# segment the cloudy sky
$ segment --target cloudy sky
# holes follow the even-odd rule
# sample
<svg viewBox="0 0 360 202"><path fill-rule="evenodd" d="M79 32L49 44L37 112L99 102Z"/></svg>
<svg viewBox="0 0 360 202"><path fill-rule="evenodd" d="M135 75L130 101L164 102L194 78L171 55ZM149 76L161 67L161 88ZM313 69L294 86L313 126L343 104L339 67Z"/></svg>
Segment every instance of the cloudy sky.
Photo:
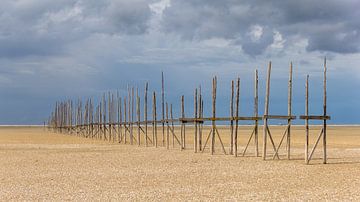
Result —
<svg viewBox="0 0 360 202"><path fill-rule="evenodd" d="M291 60L294 65L294 114L299 115L304 113L304 83L306 74L310 74L310 111L316 114L321 112L322 94L322 65L324 56L328 59L329 114L333 117L331 122L339 124L348 123L360 123L359 89L360 83L360 1L356 0L296 1L216 0L21 0L1 0L0 5L0 124L38 124L48 117L55 101L68 98L96 97L109 90L113 91L118 90L125 95L127 83L142 89L145 81L150 81L150 91L159 90L161 71L165 72L167 100L178 108L180 95L186 95L187 113L191 114L193 89L201 84L207 97L210 97L211 77L217 74L219 82L219 115L227 115L228 111L230 80L241 76L241 115L251 115L254 70L259 68L260 80L260 111L263 111L264 78L267 64L271 59L273 64L270 111L275 114L286 113L286 94L288 67ZM210 98L205 102L206 110L210 112Z"/></svg>

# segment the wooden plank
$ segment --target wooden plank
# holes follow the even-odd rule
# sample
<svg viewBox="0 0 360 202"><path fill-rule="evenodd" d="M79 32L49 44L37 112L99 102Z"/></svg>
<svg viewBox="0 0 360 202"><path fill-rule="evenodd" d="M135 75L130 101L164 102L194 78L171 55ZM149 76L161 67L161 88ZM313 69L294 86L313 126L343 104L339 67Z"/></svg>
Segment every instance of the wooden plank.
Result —
<svg viewBox="0 0 360 202"><path fill-rule="evenodd" d="M267 119L280 119L289 120L289 119L291 120L296 119L296 116L280 115L264 115L263 117Z"/></svg>
<svg viewBox="0 0 360 202"><path fill-rule="evenodd" d="M315 120L329 120L332 118L329 116L324 116L308 115L303 115L299 116L300 119Z"/></svg>

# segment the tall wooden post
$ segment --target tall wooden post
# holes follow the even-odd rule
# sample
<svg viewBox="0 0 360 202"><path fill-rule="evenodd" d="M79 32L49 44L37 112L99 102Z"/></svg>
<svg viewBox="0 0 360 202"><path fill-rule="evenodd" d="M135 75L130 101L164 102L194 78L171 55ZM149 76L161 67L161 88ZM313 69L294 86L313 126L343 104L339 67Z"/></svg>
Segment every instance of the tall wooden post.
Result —
<svg viewBox="0 0 360 202"><path fill-rule="evenodd" d="M158 144L157 135L157 120L156 105L156 94L154 90L153 95L153 143L156 148L158 146L157 142Z"/></svg>
<svg viewBox="0 0 360 202"><path fill-rule="evenodd" d="M326 57L324 60L324 73L323 88L324 93L323 98L323 116L326 117L327 113L327 74ZM323 124L323 163L326 164L327 162L327 144L326 140L327 136L327 121L324 117Z"/></svg>
<svg viewBox="0 0 360 202"><path fill-rule="evenodd" d="M106 103L105 92L103 95L103 125L104 129L103 127L104 131L104 140L107 140L106 131L106 123L107 119L106 118L107 114L106 109Z"/></svg>
<svg viewBox="0 0 360 202"><path fill-rule="evenodd" d="M173 116L173 112L172 108L173 110L172 104L170 104L170 115L171 123L172 135L173 133L172 138L172 145L174 149L175 146L175 134L174 125Z"/></svg>
<svg viewBox="0 0 360 202"><path fill-rule="evenodd" d="M238 125L239 119L238 121L239 113L239 105L240 89L240 78L237 79L236 90L236 109L235 114L236 112L236 118L237 118L235 122L235 132L233 141L234 149L233 148L234 152L234 156L237 157L237 153L238 145L237 146L238 140L237 142L238 136Z"/></svg>
<svg viewBox="0 0 360 202"><path fill-rule="evenodd" d="M258 117L258 82L258 70L255 70L254 87L254 116L257 117ZM258 119L256 119L255 122L254 134L255 150L255 154L257 158L259 156L258 141Z"/></svg>
<svg viewBox="0 0 360 202"><path fill-rule="evenodd" d="M181 149L185 149L186 147L186 130L185 123L186 122L182 121L181 126L181 142L182 144ZM185 118L184 103L184 94L181 98L181 116L183 120Z"/></svg>
<svg viewBox="0 0 360 202"><path fill-rule="evenodd" d="M234 114L234 102L233 104L234 100L234 80L232 80L231 83L231 91L230 108L230 118L231 116L230 125L230 152L229 150L230 155L233 155L233 150L234 146L233 144L234 136L233 138L234 128L234 120L233 122Z"/></svg>
<svg viewBox="0 0 360 202"><path fill-rule="evenodd" d="M140 99L138 89L137 87L136 94L136 101L137 117L137 138L138 146L142 145L141 144L141 140L140 131L141 133L140 129L141 131L140 122L141 118L140 111Z"/></svg>
<svg viewBox="0 0 360 202"><path fill-rule="evenodd" d="M212 125L211 142L211 155L213 155L215 151L215 144L216 126L216 120L215 122L216 116L216 92L217 80L216 75L213 79L212 100Z"/></svg>
<svg viewBox="0 0 360 202"><path fill-rule="evenodd" d="M147 116L147 103L148 87L148 83L147 81L145 85L144 100L144 113L145 129L145 144L147 148L148 145L148 126L147 119L148 121Z"/></svg>
<svg viewBox="0 0 360 202"><path fill-rule="evenodd" d="M135 116L134 112L135 112L134 110L135 106L135 96L134 87L132 87L131 92L131 121L130 119L131 123L131 145L133 144L134 134L134 120Z"/></svg>
<svg viewBox="0 0 360 202"><path fill-rule="evenodd" d="M305 163L308 164L309 164L309 120L307 117L305 120L305 132L306 130L305 139ZM309 82L309 75L306 76L305 91L305 115L306 117L309 116Z"/></svg>
<svg viewBox="0 0 360 202"><path fill-rule="evenodd" d="M292 116L292 82L293 66L291 61L290 66L289 76L288 89L288 115L289 117ZM288 119L287 137L287 156L288 160L290 160L291 142L291 118Z"/></svg>
<svg viewBox="0 0 360 202"><path fill-rule="evenodd" d="M267 134L268 122L268 118L267 118L269 111L269 100L270 86L270 82L271 66L271 62L269 62L269 64L267 74L266 92L265 101L264 119L263 122L264 122L263 131L263 153L262 157L264 161L266 158Z"/></svg>
<svg viewBox="0 0 360 202"><path fill-rule="evenodd" d="M202 97L201 86L199 86L199 99L198 103L199 103L198 113L198 117L202 119L203 117L203 104ZM199 147L199 151L202 151L202 128L203 122L200 122L199 125L199 134L198 138L199 144L198 142Z"/></svg>
<svg viewBox="0 0 360 202"><path fill-rule="evenodd" d="M118 99L118 112L119 118L118 117L119 124L118 122L119 126L118 129L119 136L118 140L119 144L121 142L123 137L122 136L122 99L120 96Z"/></svg>
<svg viewBox="0 0 360 202"><path fill-rule="evenodd" d="M164 92L164 75L162 71L162 146L165 146L165 124L164 126L165 122L164 124L165 116L165 106L163 105L165 105L164 101L165 103Z"/></svg>
<svg viewBox="0 0 360 202"><path fill-rule="evenodd" d="M127 118L127 99L128 98L124 97L124 143L127 144L127 133L128 129Z"/></svg>
<svg viewBox="0 0 360 202"><path fill-rule="evenodd" d="M166 130L167 128L166 133L166 148L169 149L169 148L170 143L169 138L170 140L169 131L170 133L169 128L170 130L169 125L169 111L168 104L166 101Z"/></svg>
<svg viewBox="0 0 360 202"><path fill-rule="evenodd" d="M112 102L111 104L111 99L110 92L108 92L108 120L109 124L108 122L109 134L109 141L111 141L112 135L112 128L111 121L112 123L111 110L112 112L111 108Z"/></svg>
<svg viewBox="0 0 360 202"><path fill-rule="evenodd" d="M198 94L197 89L196 87L194 94L194 119L195 117L194 126L194 152L197 153L197 149L198 145L197 146L198 140L198 136L197 132L198 128L198 120L197 122L198 114L197 116L198 108L197 110L198 106L198 102L197 104L198 98Z"/></svg>

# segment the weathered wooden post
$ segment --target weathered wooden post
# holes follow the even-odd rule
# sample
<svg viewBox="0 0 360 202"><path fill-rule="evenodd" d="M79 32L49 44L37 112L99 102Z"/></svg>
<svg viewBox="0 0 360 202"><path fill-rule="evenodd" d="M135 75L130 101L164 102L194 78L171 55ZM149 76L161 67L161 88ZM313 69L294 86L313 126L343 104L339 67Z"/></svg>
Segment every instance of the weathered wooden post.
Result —
<svg viewBox="0 0 360 202"><path fill-rule="evenodd" d="M157 143L158 142L157 137L157 121L156 106L156 94L154 90L153 95L153 143L156 148L158 146Z"/></svg>
<svg viewBox="0 0 360 202"><path fill-rule="evenodd" d="M290 66L289 76L288 87L288 114L289 118L288 119L287 136L287 157L289 161L290 159L291 141L291 128L292 104L292 80L293 66L291 61Z"/></svg>
<svg viewBox="0 0 360 202"><path fill-rule="evenodd" d="M234 156L237 157L238 152L237 154L238 144L237 146L238 140L237 142L238 137L238 133L239 111L239 105L240 89L240 78L237 78L236 91L236 112L235 110L236 115L235 128L235 133L233 137L234 138L233 140L234 152Z"/></svg>
<svg viewBox="0 0 360 202"><path fill-rule="evenodd" d="M216 94L217 78L216 75L213 79L212 100L212 127L211 142L211 146L210 144L211 150L211 155L213 155L215 151L215 144L216 126Z"/></svg>
<svg viewBox="0 0 360 202"><path fill-rule="evenodd" d="M305 133L306 131L305 138L305 163L308 164L309 164L309 130L309 120L307 119L305 119ZM306 76L305 91L305 116L309 116L309 95L308 91L309 85L309 75Z"/></svg>
<svg viewBox="0 0 360 202"><path fill-rule="evenodd" d="M141 118L140 113L140 99L138 89L137 87L136 94L136 102L137 118L137 138L138 146L142 145L141 144L141 139L140 135L141 129L140 122Z"/></svg>
<svg viewBox="0 0 360 202"><path fill-rule="evenodd" d="M197 116L198 108L197 110L198 106L198 102L197 104L198 98L198 94L197 89L196 87L194 94L194 120L195 118L194 123L194 152L197 153L197 147L198 139L197 135L198 137L197 131L198 133L198 119L197 121L198 115Z"/></svg>
<svg viewBox="0 0 360 202"><path fill-rule="evenodd" d="M267 135L268 121L268 116L267 118L269 111L269 100L270 86L270 82L271 66L271 62L269 62L269 64L267 74L266 90L265 103L264 117L263 124L264 122L263 131L263 153L262 157L264 161L266 158Z"/></svg>
<svg viewBox="0 0 360 202"><path fill-rule="evenodd" d="M148 146L148 124L147 120L148 122L147 115L147 104L148 88L148 83L147 81L145 85L144 100L144 115L145 131L145 144L147 148Z"/></svg>
<svg viewBox="0 0 360 202"><path fill-rule="evenodd" d="M233 150L234 146L233 144L234 136L233 138L234 128L234 102L233 104L234 100L234 82L232 79L231 84L231 90L230 107L230 119L231 117L230 124L230 152L229 150L230 155L233 155Z"/></svg>
<svg viewBox="0 0 360 202"><path fill-rule="evenodd" d="M162 71L162 122L161 120L162 124L162 146L165 146L165 124L164 126L165 122L164 124L165 116L165 105L164 107L165 103L164 105L165 100L164 95L164 75Z"/></svg>
<svg viewBox="0 0 360 202"><path fill-rule="evenodd" d="M323 87L323 114L324 118L323 123L323 163L326 164L327 162L327 144L326 140L327 136L327 118L326 120L327 112L327 69L326 58L324 58L324 70Z"/></svg>
<svg viewBox="0 0 360 202"><path fill-rule="evenodd" d="M256 117L255 122L254 134L255 150L255 154L257 158L259 156L258 143L258 122L259 122L257 118L258 116L258 82L258 70L255 70L254 87L254 116Z"/></svg>
<svg viewBox="0 0 360 202"><path fill-rule="evenodd" d="M181 149L185 149L186 147L186 130L184 118L185 118L184 103L184 96L185 95L181 96L181 115L182 119L181 124Z"/></svg>

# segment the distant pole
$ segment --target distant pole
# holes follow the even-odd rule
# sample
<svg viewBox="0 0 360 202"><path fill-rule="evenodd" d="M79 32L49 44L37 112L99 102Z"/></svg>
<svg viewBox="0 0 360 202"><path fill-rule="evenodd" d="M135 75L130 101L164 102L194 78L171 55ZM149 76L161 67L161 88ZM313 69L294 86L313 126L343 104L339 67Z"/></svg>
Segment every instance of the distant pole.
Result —
<svg viewBox="0 0 360 202"><path fill-rule="evenodd" d="M156 94L154 90L153 95L153 139L154 137L153 142L153 143L155 147L159 146L156 144L158 143L157 140L158 142L157 137L157 120L156 105Z"/></svg>
<svg viewBox="0 0 360 202"><path fill-rule="evenodd" d="M198 145L197 146L198 140L197 133L198 128L198 124L197 120L198 116L197 114L198 108L197 110L198 106L198 102L197 104L198 98L198 92L196 87L194 94L194 120L195 118L194 125L194 152L197 153L197 149Z"/></svg>
<svg viewBox="0 0 360 202"><path fill-rule="evenodd" d="M137 87L136 94L136 103L137 107L136 105L137 115L137 136L138 146L142 145L141 144L141 138L140 134L141 130L140 123L141 119L140 110L140 100L139 91ZM145 138L146 140L146 137Z"/></svg>
<svg viewBox="0 0 360 202"><path fill-rule="evenodd" d="M162 71L162 146L165 146L165 124L164 126L165 122L164 124L165 116L165 106L163 105L165 105L164 101L165 103L164 92L164 75Z"/></svg>
<svg viewBox="0 0 360 202"><path fill-rule="evenodd" d="M148 88L148 82L146 82L145 87L144 103L144 113L145 129L145 144L147 148L148 145L148 125L147 120L148 122L147 113L147 104Z"/></svg>

